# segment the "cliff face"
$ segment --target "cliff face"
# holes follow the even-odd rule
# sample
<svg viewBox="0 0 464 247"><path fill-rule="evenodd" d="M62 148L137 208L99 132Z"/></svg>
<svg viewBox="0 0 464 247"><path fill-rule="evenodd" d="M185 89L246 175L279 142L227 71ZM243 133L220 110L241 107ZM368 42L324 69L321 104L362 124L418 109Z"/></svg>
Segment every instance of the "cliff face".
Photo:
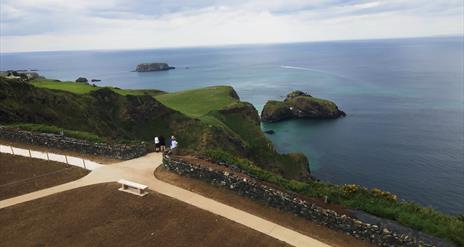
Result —
<svg viewBox="0 0 464 247"><path fill-rule="evenodd" d="M137 96L123 96L105 88L99 89L88 94L75 94L63 91L43 89L35 87L27 83L22 83L12 80L0 79L0 123L29 123L51 125L66 129L84 131L94 133L100 136L117 140L121 139L128 140L151 140L155 134L170 134L175 131L171 122L186 125L196 125L196 121L185 116L165 106L149 95Z"/></svg>
<svg viewBox="0 0 464 247"><path fill-rule="evenodd" d="M137 65L136 72L144 72L159 71L163 71L173 69L175 69L175 67L170 66L166 63L145 63Z"/></svg>
<svg viewBox="0 0 464 247"><path fill-rule="evenodd" d="M176 136L182 149L194 153L200 153L205 150L214 149L222 150L237 156L249 159L261 167L292 179L305 179L310 177L308 161L303 154L279 154L271 143L264 135L260 128L259 116L253 105L245 102L240 102L237 93L231 88L225 97L231 97L235 101L226 107L211 111L206 115L204 120L188 116L167 106L149 95L121 95L107 88L100 88L85 94L77 94L59 90L53 90L35 87L31 84L0 78L0 124L21 124L26 123L53 126L67 130L73 130L89 132L111 141L144 141L151 142L155 136L162 135L166 137L172 135ZM185 103L193 107L190 95ZM212 90L205 90L209 95Z"/></svg>
<svg viewBox="0 0 464 247"><path fill-rule="evenodd" d="M262 121L267 122L275 122L295 118L324 119L329 119L341 117L346 115L343 111L339 110L336 104L331 101L313 97L310 95L300 91L295 91L290 93L289 93L284 101L268 101L264 107L261 116Z"/></svg>
<svg viewBox="0 0 464 247"><path fill-rule="evenodd" d="M255 164L265 169L284 176L288 178L303 180L310 179L309 161L305 155L301 153L295 153L281 154L276 151L272 142L265 137L260 127L260 119L257 111L252 104L245 102L239 102L223 109L210 113L214 117L225 125L234 133L232 136L236 136L241 144L243 152L247 158L255 162ZM235 151L231 150L229 152L233 153Z"/></svg>

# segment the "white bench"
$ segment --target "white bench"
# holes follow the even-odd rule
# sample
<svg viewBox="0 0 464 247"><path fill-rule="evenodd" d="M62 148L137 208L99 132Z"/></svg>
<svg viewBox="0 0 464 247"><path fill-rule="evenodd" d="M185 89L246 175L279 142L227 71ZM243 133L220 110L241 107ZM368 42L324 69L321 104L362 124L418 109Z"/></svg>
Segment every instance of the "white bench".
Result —
<svg viewBox="0 0 464 247"><path fill-rule="evenodd" d="M148 186L133 182L126 180L122 179L117 182L121 184L121 188L118 189L121 191L127 192L129 193L140 196L144 196L148 194L149 193L145 191L148 187Z"/></svg>

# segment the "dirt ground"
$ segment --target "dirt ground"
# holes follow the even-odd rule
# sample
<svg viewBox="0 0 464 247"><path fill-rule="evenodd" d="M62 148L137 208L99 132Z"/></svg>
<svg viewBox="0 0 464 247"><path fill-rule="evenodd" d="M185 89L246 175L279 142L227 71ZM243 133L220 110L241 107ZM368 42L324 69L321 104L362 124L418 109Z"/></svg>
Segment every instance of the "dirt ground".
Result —
<svg viewBox="0 0 464 247"><path fill-rule="evenodd" d="M167 171L164 166L160 166L155 172L155 176L161 180L196 193L250 213L276 223L326 243L333 246L346 247L356 246L361 247L376 246L366 241L362 241L346 235L344 233L332 230L320 225L315 224L310 221L281 210L270 207L261 202L257 201L241 196L236 193L225 188L215 186L203 181L179 175L175 173Z"/></svg>
<svg viewBox="0 0 464 247"><path fill-rule="evenodd" d="M18 156L7 154L0 154L0 200L2 200L13 197L61 184L75 180L88 174L88 170L73 166L67 166L64 164L56 162Z"/></svg>
<svg viewBox="0 0 464 247"><path fill-rule="evenodd" d="M67 155L81 158L91 160L101 164L108 164L120 162L123 160L114 159L106 157L87 154L84 154L74 151L47 147L36 145L29 144L1 139L0 140L0 144L5 145L9 145L14 147L26 149L30 149L38 151L54 153L63 155Z"/></svg>
<svg viewBox="0 0 464 247"><path fill-rule="evenodd" d="M163 195L150 191L149 195L141 197L119 191L117 183L107 183L84 187L6 208L0 210L0 246L7 246L287 246L286 244L268 236L226 219Z"/></svg>

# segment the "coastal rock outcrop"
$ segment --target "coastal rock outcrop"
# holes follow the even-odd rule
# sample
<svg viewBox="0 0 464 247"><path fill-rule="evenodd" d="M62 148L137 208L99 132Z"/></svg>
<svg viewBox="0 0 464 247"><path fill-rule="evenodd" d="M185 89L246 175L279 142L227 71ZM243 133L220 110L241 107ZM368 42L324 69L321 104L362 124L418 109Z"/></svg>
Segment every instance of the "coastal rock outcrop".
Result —
<svg viewBox="0 0 464 247"><path fill-rule="evenodd" d="M316 98L307 93L300 91L294 91L289 93L284 101L277 101L271 100L266 103L261 114L261 120L264 122L275 122L295 118L324 119L331 119L341 117L346 115L344 111L339 110L336 104L328 100Z"/></svg>
<svg viewBox="0 0 464 247"><path fill-rule="evenodd" d="M170 66L166 63L143 63L138 65L137 64L136 72L143 72L160 71L164 71L168 70L175 69L175 67Z"/></svg>
<svg viewBox="0 0 464 247"><path fill-rule="evenodd" d="M88 79L84 77L80 77L76 79L76 82L81 83L88 83Z"/></svg>

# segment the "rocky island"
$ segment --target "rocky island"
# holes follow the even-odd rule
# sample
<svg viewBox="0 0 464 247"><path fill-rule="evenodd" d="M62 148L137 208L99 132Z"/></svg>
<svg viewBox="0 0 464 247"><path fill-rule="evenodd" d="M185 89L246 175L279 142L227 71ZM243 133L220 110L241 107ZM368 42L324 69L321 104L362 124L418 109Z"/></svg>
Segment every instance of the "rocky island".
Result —
<svg viewBox="0 0 464 247"><path fill-rule="evenodd" d="M175 67L170 66L166 63L143 63L138 65L137 64L136 72L145 72L160 71L164 71L168 70L175 69Z"/></svg>
<svg viewBox="0 0 464 247"><path fill-rule="evenodd" d="M316 98L307 93L300 91L293 91L287 95L284 101L277 101L271 100L266 103L261 114L261 120L264 122L275 122L289 119L298 118L321 119L329 119L341 117L346 115L343 111L339 110L337 106L334 102L328 100Z"/></svg>

